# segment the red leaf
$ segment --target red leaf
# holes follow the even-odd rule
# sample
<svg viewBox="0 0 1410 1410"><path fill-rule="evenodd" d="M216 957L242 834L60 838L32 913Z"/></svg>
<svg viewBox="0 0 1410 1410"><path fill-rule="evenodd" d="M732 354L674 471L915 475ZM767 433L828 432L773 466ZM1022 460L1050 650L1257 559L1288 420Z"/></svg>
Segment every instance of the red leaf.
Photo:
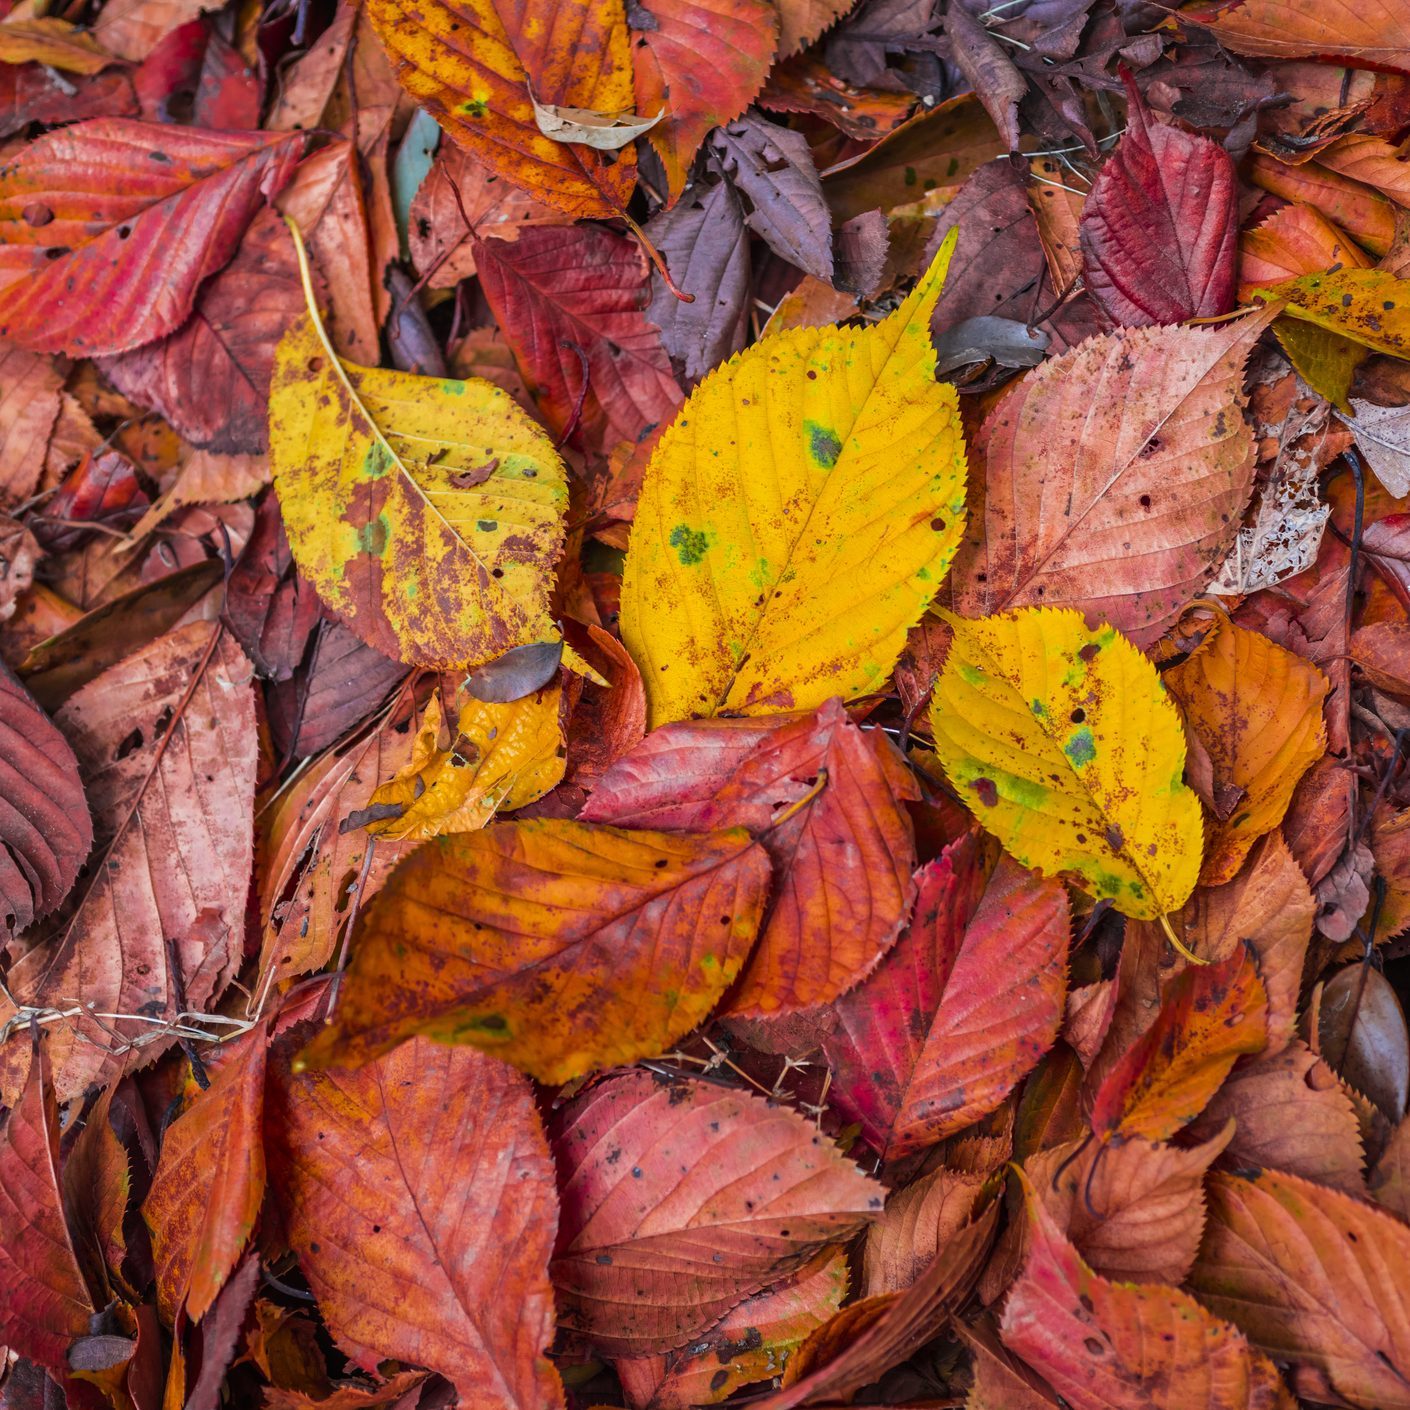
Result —
<svg viewBox="0 0 1410 1410"><path fill-rule="evenodd" d="M914 1152L968 1125L995 1108L1050 1047L1062 1022L1069 926L1067 895L1059 882L1047 882L1006 859L1001 862L971 915L978 878L969 841L956 844L923 877L922 897L908 932L873 978L837 1004L838 1028L822 1040L834 1072L833 1100L844 1119L861 1121L867 1140L890 1159Z"/></svg>
<svg viewBox="0 0 1410 1410"><path fill-rule="evenodd" d="M652 733L605 774L581 815L587 820L670 831L705 832L733 824L751 829L765 847L775 868L772 904L761 937L730 1005L731 1013L752 1016L779 1015L829 1002L870 973L897 935L915 895L913 832L902 801L918 797L915 784L897 752L881 732L861 730L851 722L837 699L810 714L672 723Z"/></svg>
<svg viewBox="0 0 1410 1410"><path fill-rule="evenodd" d="M633 1070L595 1085L561 1112L553 1132L564 1212L551 1274L562 1299L559 1322L587 1336L608 1354L637 1355L674 1349L712 1325L745 1297L797 1269L822 1245L849 1238L882 1207L882 1190L797 1113L728 1087Z"/></svg>
<svg viewBox="0 0 1410 1410"><path fill-rule="evenodd" d="M160 412L192 444L225 453L260 453L267 449L268 394L275 346L289 324L304 310L290 232L272 209L256 216L232 261L200 290L192 317L172 336L101 364L104 372L125 395Z"/></svg>
<svg viewBox="0 0 1410 1410"><path fill-rule="evenodd" d="M1154 121L1128 75L1129 129L1098 175L1083 210L1080 234L1088 290L1119 323L1128 326L1167 324L1226 313L1234 306L1238 239L1237 180L1229 155L1215 142Z"/></svg>
<svg viewBox="0 0 1410 1410"><path fill-rule="evenodd" d="M1255 1356L1239 1331L1209 1314L1187 1294L1161 1285L1135 1286L1107 1281L1088 1268L1028 1190L1030 1255L1006 1303L1001 1325L1004 1344L1032 1364L1074 1410L1271 1410L1285 1395L1271 1366Z"/></svg>
<svg viewBox="0 0 1410 1410"><path fill-rule="evenodd" d="M651 294L645 261L632 242L598 225L525 227L516 241L475 241L475 258L484 293L549 424L560 437L574 427L574 408L583 399L572 440L601 452L622 440L635 445L653 426L669 421L682 399L657 329L643 317Z"/></svg>
<svg viewBox="0 0 1410 1410"><path fill-rule="evenodd" d="M80 1268L64 1217L59 1174L59 1143L56 1102L49 1080L47 1051L41 1044L24 1089L0 1132L0 1262L0 1341L59 1374L66 1374L68 1345L89 1331L89 1318L96 1310Z"/></svg>
<svg viewBox="0 0 1410 1410"><path fill-rule="evenodd" d="M535 1410L563 1404L557 1377L541 1350L552 1340L553 1308L546 1268L557 1220L553 1170L529 1082L509 1067L468 1048L447 1048L418 1037L356 1072L289 1074L282 1063L274 1064L266 1123L272 1190L284 1209L292 1245L334 1339L360 1368L373 1372L386 1357L426 1366L455 1381L465 1405Z"/></svg>
<svg viewBox="0 0 1410 1410"><path fill-rule="evenodd" d="M92 845L93 828L75 756L67 740L8 669L0 663L0 903L6 935L25 928L57 906L70 889Z"/></svg>
<svg viewBox="0 0 1410 1410"><path fill-rule="evenodd" d="M200 283L231 260L246 227L262 203L285 185L306 140L302 133L214 132L120 119L97 119L48 133L23 149L0 173L0 336L34 350L93 356L123 352L175 331L189 315ZM31 223L39 207L49 214L41 224Z"/></svg>

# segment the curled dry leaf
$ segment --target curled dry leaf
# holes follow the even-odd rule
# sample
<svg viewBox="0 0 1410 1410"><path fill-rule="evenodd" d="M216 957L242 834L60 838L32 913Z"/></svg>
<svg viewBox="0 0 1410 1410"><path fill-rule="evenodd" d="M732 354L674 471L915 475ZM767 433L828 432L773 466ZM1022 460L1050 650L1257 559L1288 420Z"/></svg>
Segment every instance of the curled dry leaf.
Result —
<svg viewBox="0 0 1410 1410"><path fill-rule="evenodd" d="M389 1357L438 1370L457 1385L466 1403L501 1410L563 1405L558 1376L542 1352L552 1337L553 1299L546 1271L558 1216L553 1169L529 1082L507 1066L468 1048L446 1048L419 1037L356 1072L291 1074L278 1058L271 1068L270 1183L284 1213L290 1241L332 1334L358 1367L372 1373Z"/></svg>
<svg viewBox="0 0 1410 1410"><path fill-rule="evenodd" d="M755 1291L801 1267L821 1245L846 1240L882 1209L882 1189L842 1155L814 1126L796 1113L729 1087L638 1071L605 1079L560 1111L552 1130L563 1209L552 1274L560 1299L559 1320L611 1355L636 1355L681 1347Z"/></svg>
<svg viewBox="0 0 1410 1410"><path fill-rule="evenodd" d="M277 348L270 401L271 453L276 487L295 560L327 604L368 644L397 660L448 668L477 665L511 648L552 637L546 571L561 547L567 494L564 467L548 439L503 392L485 381L440 379L353 365L337 357L315 310L305 261L305 291L311 311L292 326Z"/></svg>
<svg viewBox="0 0 1410 1410"><path fill-rule="evenodd" d="M964 458L954 389L936 384L927 324L949 260L948 244L902 306L881 323L863 330L803 329L781 334L723 366L698 388L658 443L647 470L626 562L621 622L624 641L642 669L652 727L692 715L813 707L834 694L851 699L885 678L949 566L963 522ZM738 558L740 543L751 543L749 564Z"/></svg>
<svg viewBox="0 0 1410 1410"><path fill-rule="evenodd" d="M810 715L675 723L654 732L603 776L582 814L584 820L699 834L727 825L748 827L768 854L773 867L770 905L760 939L728 1006L735 1015L763 1017L827 1004L864 979L894 942L913 904L914 839L905 803L919 797L913 778L885 734L858 729L835 699Z"/></svg>
<svg viewBox="0 0 1410 1410"><path fill-rule="evenodd" d="M335 1020L304 1056L312 1064L364 1062L416 1033L482 1047L546 1082L564 1082L592 1070L659 1053L705 1018L738 972L758 930L769 879L769 858L741 827L696 836L627 830L537 819L439 838L419 849L398 867L363 914Z"/></svg>
<svg viewBox="0 0 1410 1410"><path fill-rule="evenodd" d="M87 356L120 353L176 331L190 313L200 283L230 261L251 218L288 181L306 140L302 134L209 131L119 119L95 119L53 131L24 149L0 176L0 336L25 348ZM25 216L39 202L50 217L34 225ZM156 260L164 273L155 295L148 270ZM82 298L69 296L74 286L83 289Z"/></svg>
<svg viewBox="0 0 1410 1410"><path fill-rule="evenodd" d="M1043 608L1018 611L976 622L947 616L956 634L929 708L937 754L962 801L1020 863L1049 875L1071 876L1090 893L1132 917L1154 919L1181 906L1192 890L1198 870L1202 831L1197 798L1184 784L1185 744L1178 717L1149 660L1108 624L1090 631L1076 611Z"/></svg>

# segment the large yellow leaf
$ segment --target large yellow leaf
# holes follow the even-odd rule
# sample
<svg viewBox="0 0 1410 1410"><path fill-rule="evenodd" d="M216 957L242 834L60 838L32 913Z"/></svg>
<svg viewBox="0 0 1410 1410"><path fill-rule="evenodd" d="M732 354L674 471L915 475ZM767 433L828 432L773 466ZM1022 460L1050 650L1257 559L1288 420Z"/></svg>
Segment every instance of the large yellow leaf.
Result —
<svg viewBox="0 0 1410 1410"><path fill-rule="evenodd" d="M1322 709L1330 682L1315 665L1256 632L1223 621L1189 658L1166 674L1169 689L1183 708L1188 726L1199 737L1211 762L1215 796L1232 800L1227 815L1216 820L1201 881L1216 886L1233 879L1255 841L1281 824L1299 779L1326 751L1327 738Z"/></svg>
<svg viewBox="0 0 1410 1410"><path fill-rule="evenodd" d="M1255 296L1284 303L1282 311L1288 317L1303 320L1379 352L1402 358L1410 356L1410 282L1378 269L1338 268L1322 273L1312 273L1252 291Z"/></svg>
<svg viewBox="0 0 1410 1410"><path fill-rule="evenodd" d="M277 348L270 398L270 443L275 484L295 562L323 599L365 642L389 656L416 665L448 668L476 666L514 647L557 637L548 613L554 564L561 548L567 492L565 469L547 436L504 392L485 380L438 379L360 366L338 359L315 309L302 243L297 244L310 312L287 331Z"/></svg>
<svg viewBox="0 0 1410 1410"><path fill-rule="evenodd" d="M766 339L718 368L699 385L658 443L645 475L626 564L621 619L623 638L643 672L651 727L693 715L814 708L831 696L855 697L881 685L952 562L964 524L965 455L955 390L937 383L929 324L954 242L953 231L909 298L889 317L870 329L797 328Z"/></svg>
<svg viewBox="0 0 1410 1410"><path fill-rule="evenodd" d="M501 811L511 811L537 800L562 780L566 759L559 719L562 690L557 684L509 703L490 703L464 696L455 733L444 748L440 741L443 714L438 693L428 701L409 762L371 795L366 831L381 839L422 841L447 833L479 830Z"/></svg>
<svg viewBox="0 0 1410 1410"><path fill-rule="evenodd" d="M1077 610L1026 609L972 622L946 614L956 634L932 700L931 719L937 753L962 800L1018 861L1047 875L1061 875L1130 916L1150 920L1182 906L1197 880L1202 851L1202 821L1198 799L1184 784L1185 742L1179 717L1149 660L1108 624L1091 631Z"/></svg>

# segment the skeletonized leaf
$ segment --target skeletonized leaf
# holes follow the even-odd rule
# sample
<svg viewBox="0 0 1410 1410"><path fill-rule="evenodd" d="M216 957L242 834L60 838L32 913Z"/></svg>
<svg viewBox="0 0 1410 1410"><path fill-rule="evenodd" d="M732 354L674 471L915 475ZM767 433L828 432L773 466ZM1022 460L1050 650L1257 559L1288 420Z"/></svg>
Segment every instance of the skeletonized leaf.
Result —
<svg viewBox="0 0 1410 1410"><path fill-rule="evenodd" d="M1092 621L1104 618L1142 646L1158 638L1217 571L1229 552L1253 486L1254 441L1244 418L1243 367L1249 351L1273 315L1266 313L1215 328L1144 328L1101 335L1042 365L999 403L979 434L978 449L986 468L983 520L956 565L955 608L971 617L1017 606L1077 607Z"/></svg>
<svg viewBox="0 0 1410 1410"><path fill-rule="evenodd" d="M948 240L907 301L883 322L863 330L801 329L779 334L745 351L703 380L659 442L647 470L627 556L622 601L622 635L642 671L652 726L693 715L813 707L834 694L849 699L883 682L948 567L962 532L965 464L955 390L936 383L928 323L954 242Z"/></svg>
<svg viewBox="0 0 1410 1410"><path fill-rule="evenodd" d="M188 1008L200 1009L227 984L240 959L247 892L253 860L252 818L257 746L250 664L225 630L211 622L197 621L154 639L72 695L55 719L76 753L94 816L98 862L82 888L9 972L8 987L20 1002L52 1007L79 995L99 1013L173 1017L183 990ZM61 1099L150 1059L174 1040L168 1033L153 1045L151 1024L120 1020L100 1025L82 1016L49 1027L55 1086ZM27 1038L0 1047L0 1090L14 1092L27 1059ZM124 1040L143 1037L148 1045L112 1052L114 1032ZM0 997L0 1015L10 1008Z"/></svg>
<svg viewBox="0 0 1410 1410"><path fill-rule="evenodd" d="M182 1306L193 1323L204 1317L236 1263L254 1227L265 1189L265 1163L261 1121L263 1109L267 1037L261 1024L225 1057L206 1090L199 1091L181 1114L164 1132L160 1158L142 1213L151 1232L159 1306L168 1324Z"/></svg>
<svg viewBox="0 0 1410 1410"><path fill-rule="evenodd" d="M1410 1229L1391 1215L1360 1200L1291 1175L1265 1169L1254 1178L1213 1171L1207 1181L1209 1212L1205 1241L1189 1283L1204 1304L1237 1323L1255 1346L1279 1361L1295 1363L1325 1376L1335 1395L1367 1410L1405 1410L1410 1404L1410 1315L1404 1291L1404 1270L1410 1261Z"/></svg>
<svg viewBox="0 0 1410 1410"><path fill-rule="evenodd" d="M250 219L288 180L307 139L300 133L224 132L105 117L54 130L20 150L0 177L0 337L21 346L88 357L122 352L176 331L190 313L200 283L230 260ZM50 218L31 221L37 206Z"/></svg>
<svg viewBox="0 0 1410 1410"><path fill-rule="evenodd" d="M1001 1326L1004 1343L1035 1368L1074 1410L1268 1410L1292 1404L1272 1366L1255 1354L1237 1328L1212 1316L1186 1293L1160 1285L1134 1286L1109 1281L1091 1270L1027 1189L1030 1254L1005 1306Z"/></svg>
<svg viewBox="0 0 1410 1410"><path fill-rule="evenodd" d="M314 309L307 264L300 254L310 312L291 327L277 348L270 400L270 440L275 482L294 560L325 601L368 645L408 663L451 668L478 665L512 648L556 636L549 614L551 570L561 546L567 491L564 466L546 436L502 390L480 379L440 379L355 365L338 358Z"/></svg>
<svg viewBox="0 0 1410 1410"><path fill-rule="evenodd" d="M674 723L654 732L622 758L600 781L580 816L589 821L697 833L737 825L756 834L773 864L771 900L762 935L730 1003L730 1013L761 1017L828 1004L871 972L898 934L913 904L914 837L904 803L917 797L916 785L897 750L881 732L858 729L835 699L808 715Z"/></svg>
<svg viewBox="0 0 1410 1410"><path fill-rule="evenodd" d="M1150 1140L1166 1140L1203 1110L1240 1056L1261 1052L1267 1041L1266 996L1249 952L1241 947L1219 964L1188 967L1168 988L1154 1024L1131 1046L1107 1075L1095 1095L1091 1116L1092 1130L1105 1140L1137 1136Z"/></svg>
<svg viewBox="0 0 1410 1410"><path fill-rule="evenodd" d="M1018 611L976 622L948 616L956 635L929 710L937 753L962 800L1020 863L1051 875L1069 876L1092 895L1110 900L1122 914L1149 919L1181 907L1194 886L1200 863L1202 828L1198 798L1184 785L1185 744L1179 718L1149 660L1108 624L1089 631L1078 612L1043 608Z"/></svg>
<svg viewBox="0 0 1410 1410"><path fill-rule="evenodd" d="M560 1321L611 1354L637 1355L680 1347L758 1289L798 1268L822 1245L847 1239L882 1208L883 1191L798 1113L729 1087L635 1071L606 1079L561 1110L553 1132L563 1210L552 1275L561 1299Z"/></svg>
<svg viewBox="0 0 1410 1410"><path fill-rule="evenodd" d="M769 864L763 849L740 828L694 836L622 830L548 819L494 825L485 831L441 837L417 850L396 870L363 914L335 1019L305 1054L311 1064L363 1062L415 1033L482 1047L548 1083L563 1082L594 1069L657 1054L705 1018L739 969L756 935L768 886Z"/></svg>
<svg viewBox="0 0 1410 1410"><path fill-rule="evenodd" d="M444 1048L420 1037L356 1072L289 1074L279 1061L272 1066L269 1115L271 1188L284 1210L290 1241L333 1337L360 1368L373 1373L388 1356L437 1370L457 1384L464 1404L504 1410L562 1406L562 1387L542 1350L553 1337L553 1301L546 1270L557 1220L553 1167L529 1082L507 1066L470 1049Z"/></svg>
<svg viewBox="0 0 1410 1410"><path fill-rule="evenodd" d="M76 759L67 740L5 665L0 667L0 927L7 935L24 929L56 907L72 885L92 845L93 828Z"/></svg>
<svg viewBox="0 0 1410 1410"><path fill-rule="evenodd" d="M575 217L606 217L623 212L635 185L636 165L633 151L605 154L545 136L536 119L534 102L602 111L633 110L632 70L621 0L589 4L579 0L532 0L508 5L489 0L369 0L367 14L389 57L398 81L452 138L508 180Z"/></svg>
<svg viewBox="0 0 1410 1410"><path fill-rule="evenodd" d="M1236 801L1228 817L1214 822L1201 877L1205 885L1218 885L1234 877L1255 841L1281 824L1299 779L1327 748L1322 704L1331 687L1319 668L1304 658L1233 622L1220 622L1191 657L1166 673L1164 682L1181 706L1188 728L1198 736L1212 766L1216 789Z"/></svg>
<svg viewBox="0 0 1410 1410"><path fill-rule="evenodd" d="M13 1350L59 1373L67 1373L66 1352L73 1341L87 1334L95 1309L65 1221L60 1183L57 1107L49 1078L46 1052L41 1048L23 1089L0 1130L0 1205L5 1233L0 1246L0 1336Z"/></svg>

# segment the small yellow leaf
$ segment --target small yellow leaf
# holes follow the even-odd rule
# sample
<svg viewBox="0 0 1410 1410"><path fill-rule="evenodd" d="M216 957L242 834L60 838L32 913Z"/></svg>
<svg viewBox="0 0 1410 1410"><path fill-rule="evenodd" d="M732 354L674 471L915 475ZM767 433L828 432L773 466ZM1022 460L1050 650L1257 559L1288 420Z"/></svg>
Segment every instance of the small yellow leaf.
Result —
<svg viewBox="0 0 1410 1410"><path fill-rule="evenodd" d="M316 312L303 246L295 235L310 313L290 326L276 349L270 401L270 461L294 561L329 606L370 646L409 664L445 668L477 666L514 647L557 637L549 612L554 567L563 541L567 490L565 468L545 433L501 390L487 381L431 378L355 365L337 358Z"/></svg>
<svg viewBox="0 0 1410 1410"><path fill-rule="evenodd" d="M1062 875L1131 917L1150 920L1181 907L1199 876L1203 833L1199 800L1184 783L1185 743L1180 719L1151 662L1109 624L1090 630L1077 610L1024 609L973 622L945 613L956 634L932 700L930 715L937 753L962 800L1020 863L1048 875Z"/></svg>
<svg viewBox="0 0 1410 1410"><path fill-rule="evenodd" d="M929 323L954 243L953 231L908 299L883 322L862 330L833 327L795 329L762 340L702 380L656 447L646 472L626 561L621 620L623 639L642 670L651 727L690 716L814 708L832 695L852 699L882 685L950 565L964 526L965 452L955 390L937 383Z"/></svg>
<svg viewBox="0 0 1410 1410"><path fill-rule="evenodd" d="M1283 303L1283 315L1303 320L1377 351L1401 358L1410 357L1410 282L1378 269L1342 268L1331 271L1309 274L1252 291L1255 296Z"/></svg>
<svg viewBox="0 0 1410 1410"><path fill-rule="evenodd" d="M485 826L498 812L509 812L535 801L561 781L566 765L559 719L561 688L556 685L509 703L489 703L464 697L456 737L443 749L439 741L443 714L438 693L428 701L409 763L371 795L367 833L394 841L423 841L445 833L475 831Z"/></svg>
<svg viewBox="0 0 1410 1410"><path fill-rule="evenodd" d="M38 62L59 70L87 75L94 74L119 60L106 51L90 33L59 17L11 18L0 25L0 63L11 64Z"/></svg>
<svg viewBox="0 0 1410 1410"><path fill-rule="evenodd" d="M1223 621L1188 659L1165 674L1166 685L1184 710L1188 727L1198 736L1210 758L1216 792L1234 800L1231 811L1214 827L1201 879L1205 885L1221 885L1234 877L1255 841L1281 824L1299 779L1326 751L1326 731L1321 710L1330 682L1315 665L1253 631Z"/></svg>

